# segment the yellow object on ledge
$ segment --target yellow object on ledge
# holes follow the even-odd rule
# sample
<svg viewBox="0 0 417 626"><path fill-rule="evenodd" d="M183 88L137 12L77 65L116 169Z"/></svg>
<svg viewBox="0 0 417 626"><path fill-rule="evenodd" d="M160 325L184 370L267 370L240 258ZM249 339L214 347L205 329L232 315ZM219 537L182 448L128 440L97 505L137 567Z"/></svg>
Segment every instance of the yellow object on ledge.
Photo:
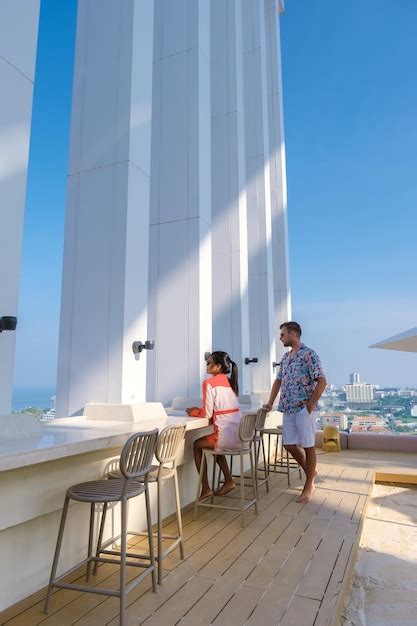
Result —
<svg viewBox="0 0 417 626"><path fill-rule="evenodd" d="M322 447L323 451L334 452L340 452L341 448L340 441L340 436L339 427L335 426L328 425L324 427L323 434Z"/></svg>

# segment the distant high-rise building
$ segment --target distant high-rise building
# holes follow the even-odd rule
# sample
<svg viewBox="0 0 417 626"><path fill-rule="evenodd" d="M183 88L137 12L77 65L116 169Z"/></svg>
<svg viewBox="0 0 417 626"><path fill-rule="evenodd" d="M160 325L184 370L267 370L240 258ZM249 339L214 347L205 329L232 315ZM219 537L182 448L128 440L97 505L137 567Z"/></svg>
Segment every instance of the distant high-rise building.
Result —
<svg viewBox="0 0 417 626"><path fill-rule="evenodd" d="M417 396L417 391L414 389L399 389L398 391L398 395L401 397L407 398L408 397L413 397Z"/></svg>
<svg viewBox="0 0 417 626"><path fill-rule="evenodd" d="M350 384L356 384L360 383L360 374L355 372L350 374Z"/></svg>
<svg viewBox="0 0 417 626"><path fill-rule="evenodd" d="M372 384L362 383L354 383L346 385L346 397L347 403L366 403L373 402L374 398L374 390Z"/></svg>

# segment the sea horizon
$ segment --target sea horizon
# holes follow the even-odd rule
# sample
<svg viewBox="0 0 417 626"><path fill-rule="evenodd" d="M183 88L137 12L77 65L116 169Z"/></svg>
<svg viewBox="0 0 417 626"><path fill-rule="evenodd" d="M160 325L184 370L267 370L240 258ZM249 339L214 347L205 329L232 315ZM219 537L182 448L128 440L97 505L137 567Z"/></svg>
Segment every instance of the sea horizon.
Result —
<svg viewBox="0 0 417 626"><path fill-rule="evenodd" d="M52 405L51 397L55 395L55 388L51 386L49 387L16 387L13 389L12 400L12 411L19 412L27 408L49 409Z"/></svg>

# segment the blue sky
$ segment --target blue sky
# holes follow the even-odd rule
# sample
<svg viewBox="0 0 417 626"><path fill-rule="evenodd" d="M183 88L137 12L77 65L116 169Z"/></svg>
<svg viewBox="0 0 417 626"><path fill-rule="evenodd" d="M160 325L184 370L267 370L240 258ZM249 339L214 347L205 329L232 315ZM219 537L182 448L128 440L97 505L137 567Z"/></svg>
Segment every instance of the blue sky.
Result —
<svg viewBox="0 0 417 626"><path fill-rule="evenodd" d="M323 358L329 380L339 384L347 381L349 371L360 371L364 380L377 384L407 384L417 386L417 355L368 349L369 344L417 325L417 252L415 243L417 228L417 123L417 84L415 66L417 55L417 3L411 0L394 3L383 0L353 0L343 3L330 0L288 0L282 23L282 47L289 212L289 229L293 314L305 327L305 341L317 349Z"/></svg>
<svg viewBox="0 0 417 626"><path fill-rule="evenodd" d="M397 9L389 0L352 0L343 4L332 0L286 0L286 11L281 21L284 103L289 211L289 230L293 317L303 325L305 342L319 351L330 381L339 384L347 382L349 371L360 371L363 379L376 384L417 385L416 355L367 349L369 344L417 325L417 255L414 236L417 231L417 186L414 179L417 168L417 82L415 73L417 8L416 0L402 0ZM43 0L41 17L28 182L15 379L16 386L53 386L56 373L70 106L75 26L76 0Z"/></svg>
<svg viewBox="0 0 417 626"><path fill-rule="evenodd" d="M15 387L51 387L55 386L58 342L60 298L66 194L66 183L73 65L75 38L76 0L42 0L41 7L34 95L22 261L22 272L19 307L19 321L16 350Z"/></svg>

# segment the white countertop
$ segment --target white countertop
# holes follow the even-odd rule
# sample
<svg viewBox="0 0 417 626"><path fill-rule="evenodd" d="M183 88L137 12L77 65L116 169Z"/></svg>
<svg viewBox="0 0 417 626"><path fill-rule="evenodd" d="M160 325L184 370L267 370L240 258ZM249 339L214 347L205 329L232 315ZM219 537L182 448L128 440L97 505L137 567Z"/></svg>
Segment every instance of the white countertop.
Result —
<svg viewBox="0 0 417 626"><path fill-rule="evenodd" d="M0 471L6 471L53 460L97 450L123 446L129 435L135 432L151 430L155 428L161 429L167 425L177 423L185 423L187 431L207 427L210 422L205 418L192 418L182 411L168 411L168 418L163 418L137 422L124 422L89 420L84 416L57 419L42 426L42 433L37 437L0 442Z"/></svg>

